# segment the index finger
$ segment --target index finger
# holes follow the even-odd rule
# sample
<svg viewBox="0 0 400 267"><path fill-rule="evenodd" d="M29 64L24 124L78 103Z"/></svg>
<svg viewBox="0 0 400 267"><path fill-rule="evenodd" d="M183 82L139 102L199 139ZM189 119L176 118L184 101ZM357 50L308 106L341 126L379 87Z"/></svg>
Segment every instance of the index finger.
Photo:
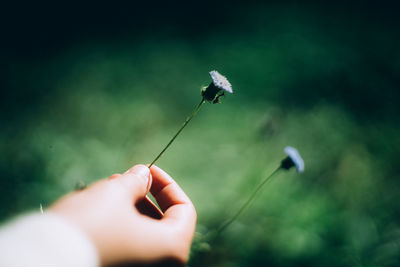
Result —
<svg viewBox="0 0 400 267"><path fill-rule="evenodd" d="M152 185L150 189L151 194L154 196L161 209L164 213L163 221L174 223L172 224L177 224L184 229L190 229L194 231L194 228L196 220L196 212L194 207L192 203L188 197L175 181L165 172L157 166L153 165L150 169L153 179Z"/></svg>

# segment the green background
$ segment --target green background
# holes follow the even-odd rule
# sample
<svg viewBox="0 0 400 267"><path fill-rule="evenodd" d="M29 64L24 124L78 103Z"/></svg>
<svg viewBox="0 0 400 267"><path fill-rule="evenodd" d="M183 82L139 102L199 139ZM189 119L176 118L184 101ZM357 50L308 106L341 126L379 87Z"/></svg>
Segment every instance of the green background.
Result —
<svg viewBox="0 0 400 267"><path fill-rule="evenodd" d="M399 168L400 140L399 135L400 61L397 5L366 1L313 3L207 2L192 4L186 2L137 4L126 6L52 4L5 7L2 55L5 66L2 76L0 151L0 217L3 221L23 211L38 210L41 203L45 208L62 195L72 190L81 182L89 183L117 172L123 172L136 163L149 163L165 145L200 100L200 87L210 83L209 71L216 69L230 80L234 91L217 105L206 104L157 164L173 176L191 198L198 212L198 225L189 266L396 266L400 265ZM214 242L207 241L207 235L235 212L264 177L274 170L285 156L283 149L288 145L296 147L304 158L306 171L302 174L292 171L279 173L260 193L250 207Z"/></svg>

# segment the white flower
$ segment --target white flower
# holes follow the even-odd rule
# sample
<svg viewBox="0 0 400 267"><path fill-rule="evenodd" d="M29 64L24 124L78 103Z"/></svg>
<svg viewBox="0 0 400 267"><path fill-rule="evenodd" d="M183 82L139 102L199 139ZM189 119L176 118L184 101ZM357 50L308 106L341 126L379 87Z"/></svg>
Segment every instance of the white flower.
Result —
<svg viewBox="0 0 400 267"><path fill-rule="evenodd" d="M205 100L214 104L220 103L220 97L224 96L225 92L233 93L232 87L228 80L224 76L217 72L217 71L214 70L209 72L210 75L212 79L212 81L209 86L202 88L201 93L203 100Z"/></svg>
<svg viewBox="0 0 400 267"><path fill-rule="evenodd" d="M300 173L304 172L305 166L304 167L304 162L297 149L289 146L287 146L284 150L288 157L292 162L293 165L291 166L295 166L298 173Z"/></svg>
<svg viewBox="0 0 400 267"><path fill-rule="evenodd" d="M215 70L209 72L213 81L213 83L217 88L221 89L230 93L233 93L232 87L230 83L225 76L222 75Z"/></svg>

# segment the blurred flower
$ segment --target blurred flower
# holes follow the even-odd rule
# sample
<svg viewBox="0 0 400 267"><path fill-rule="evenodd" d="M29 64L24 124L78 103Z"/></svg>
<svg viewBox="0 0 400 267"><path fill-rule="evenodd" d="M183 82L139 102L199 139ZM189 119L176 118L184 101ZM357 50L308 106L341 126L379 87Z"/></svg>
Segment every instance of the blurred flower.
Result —
<svg viewBox="0 0 400 267"><path fill-rule="evenodd" d="M203 89L202 91L202 95L204 99L213 103L219 103L219 98L224 95L224 91L231 93L233 93L232 87L230 83L225 76L221 75L221 74L214 70L209 73L212 79L212 81L209 86Z"/></svg>
<svg viewBox="0 0 400 267"><path fill-rule="evenodd" d="M256 195L266 183L282 169L288 170L293 167L296 167L297 172L300 173L304 171L304 162L302 158L296 149L287 145L284 150L287 155L287 157L282 160L281 165L277 168L258 185L250 196L247 200L234 215L233 217L217 229L216 235L220 234L223 230L227 228L231 223L235 221L242 212L249 206L251 202L255 197Z"/></svg>
<svg viewBox="0 0 400 267"><path fill-rule="evenodd" d="M285 152L288 156L284 159L282 160L281 164L281 168L284 169L289 170L290 168L295 166L298 173L300 173L304 172L304 162L297 149L289 146L287 146L284 150Z"/></svg>

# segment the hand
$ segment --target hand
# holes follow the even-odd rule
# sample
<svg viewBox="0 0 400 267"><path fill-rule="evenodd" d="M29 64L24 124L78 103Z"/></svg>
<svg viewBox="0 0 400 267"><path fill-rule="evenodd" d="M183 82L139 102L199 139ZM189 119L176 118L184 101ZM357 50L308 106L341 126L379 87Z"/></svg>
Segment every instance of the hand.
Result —
<svg viewBox="0 0 400 267"><path fill-rule="evenodd" d="M96 247L103 265L125 262L144 263L151 263L167 259L183 263L187 261L196 223L196 213L193 205L190 200L178 185L167 173L154 165L150 169L143 165L136 165L124 174L114 174L110 178L99 181L82 191L72 193L59 200L48 210L62 216L82 229L90 238ZM149 190L159 204L161 211L146 196Z"/></svg>

